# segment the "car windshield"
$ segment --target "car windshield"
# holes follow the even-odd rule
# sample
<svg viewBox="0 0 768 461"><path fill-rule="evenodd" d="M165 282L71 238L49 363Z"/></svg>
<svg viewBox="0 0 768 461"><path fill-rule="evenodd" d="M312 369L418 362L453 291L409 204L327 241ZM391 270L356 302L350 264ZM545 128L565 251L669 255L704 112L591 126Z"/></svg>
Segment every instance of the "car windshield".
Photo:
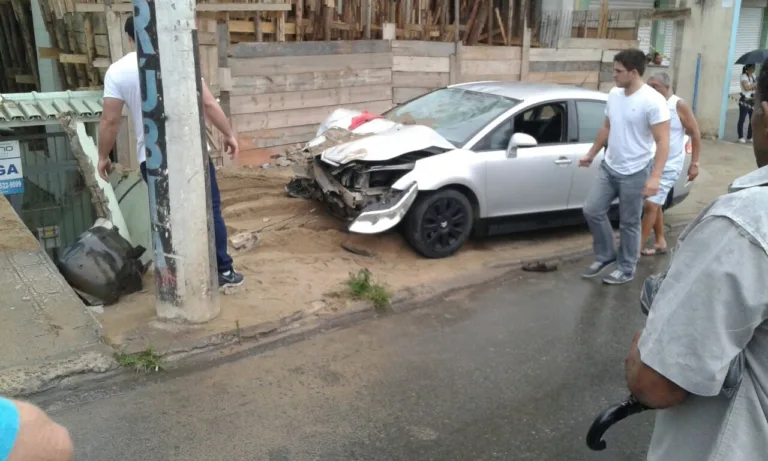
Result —
<svg viewBox="0 0 768 461"><path fill-rule="evenodd" d="M390 120L405 124L420 124L432 128L447 140L458 147L463 146L479 131L496 118L520 102L517 100L496 95L457 88L444 88L432 92L392 109L383 115Z"/></svg>

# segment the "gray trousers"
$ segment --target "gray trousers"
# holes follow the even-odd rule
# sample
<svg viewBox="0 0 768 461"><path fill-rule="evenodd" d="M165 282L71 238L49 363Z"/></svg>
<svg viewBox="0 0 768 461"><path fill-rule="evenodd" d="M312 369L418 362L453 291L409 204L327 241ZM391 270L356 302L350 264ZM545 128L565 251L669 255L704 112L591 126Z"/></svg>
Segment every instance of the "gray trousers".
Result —
<svg viewBox="0 0 768 461"><path fill-rule="evenodd" d="M583 212L593 237L593 249L597 261L606 262L617 261L617 268L627 274L634 274L639 255L641 234L641 220L644 203L642 193L652 167L652 161L643 169L630 175L623 175L613 170L603 161L599 168L596 181L587 198ZM608 215L612 202L619 197L620 233L618 256L614 245L613 230Z"/></svg>

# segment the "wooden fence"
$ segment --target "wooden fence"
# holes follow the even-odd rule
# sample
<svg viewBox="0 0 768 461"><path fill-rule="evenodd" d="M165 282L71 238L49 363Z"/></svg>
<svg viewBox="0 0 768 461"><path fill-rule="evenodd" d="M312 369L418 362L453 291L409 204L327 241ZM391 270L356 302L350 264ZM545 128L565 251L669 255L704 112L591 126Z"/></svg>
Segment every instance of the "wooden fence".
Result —
<svg viewBox="0 0 768 461"><path fill-rule="evenodd" d="M227 56L219 60L220 66L222 97L241 145L240 164L262 164L278 153L313 138L319 124L337 108L342 107L379 113L432 90L452 83L485 80L529 81L568 84L606 91L612 87L611 63L616 50L632 46L632 41L607 40L600 48L590 41L592 48L578 48L580 39L574 39L557 49L540 48L520 47L461 46L454 43L380 40L286 43L240 43L229 46Z"/></svg>

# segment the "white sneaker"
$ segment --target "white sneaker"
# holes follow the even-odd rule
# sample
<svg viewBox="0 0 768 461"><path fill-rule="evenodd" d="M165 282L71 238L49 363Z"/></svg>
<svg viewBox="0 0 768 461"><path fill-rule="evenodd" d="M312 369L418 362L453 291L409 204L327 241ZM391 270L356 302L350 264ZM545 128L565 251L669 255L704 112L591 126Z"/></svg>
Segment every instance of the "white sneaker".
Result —
<svg viewBox="0 0 768 461"><path fill-rule="evenodd" d="M753 142L753 138L752 140L751 138L747 140L747 143L752 143Z"/></svg>
<svg viewBox="0 0 768 461"><path fill-rule="evenodd" d="M747 142L746 141L744 138L740 138L738 141L738 142L743 144Z"/></svg>

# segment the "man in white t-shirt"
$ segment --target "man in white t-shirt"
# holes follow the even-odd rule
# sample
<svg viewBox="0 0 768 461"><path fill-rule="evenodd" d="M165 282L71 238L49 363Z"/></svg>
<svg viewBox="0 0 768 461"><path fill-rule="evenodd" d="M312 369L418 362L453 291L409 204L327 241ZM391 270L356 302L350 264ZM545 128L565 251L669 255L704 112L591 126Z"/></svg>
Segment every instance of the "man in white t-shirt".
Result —
<svg viewBox="0 0 768 461"><path fill-rule="evenodd" d="M599 168L596 182L585 203L584 214L593 235L593 247L596 261L581 275L586 278L596 277L606 268L616 262L616 269L603 279L603 283L615 285L633 280L640 250L642 210L644 199L656 195L659 190L661 177L669 152L670 130L670 115L666 100L656 91L644 83L642 77L645 70L645 54L636 48L616 53L613 64L613 77L617 87L611 90L608 97L605 121L588 153L580 160L579 167L589 167L600 150L606 147L606 154ZM619 197L620 233L620 245L617 253L614 243L613 231L608 215L611 203ZM654 141L657 147L654 155Z"/></svg>
<svg viewBox="0 0 768 461"><path fill-rule="evenodd" d="M104 81L104 97L103 112L100 120L98 149L99 153L98 172L105 181L111 169L110 153L114 145L120 127L123 105L127 105L132 117L137 144L137 154L143 179L147 180L146 152L144 134L140 80L137 53L133 51L112 64L106 73ZM224 287L241 285L244 278L234 270L231 258L227 250L227 230L221 212L221 201L214 166L209 158L212 209L215 237L219 286ZM223 146L234 160L239 150L237 140L226 116L203 80L202 85L203 110L205 118L213 124L224 136ZM131 48L135 48L135 34L133 18L129 18L125 24L125 29Z"/></svg>

